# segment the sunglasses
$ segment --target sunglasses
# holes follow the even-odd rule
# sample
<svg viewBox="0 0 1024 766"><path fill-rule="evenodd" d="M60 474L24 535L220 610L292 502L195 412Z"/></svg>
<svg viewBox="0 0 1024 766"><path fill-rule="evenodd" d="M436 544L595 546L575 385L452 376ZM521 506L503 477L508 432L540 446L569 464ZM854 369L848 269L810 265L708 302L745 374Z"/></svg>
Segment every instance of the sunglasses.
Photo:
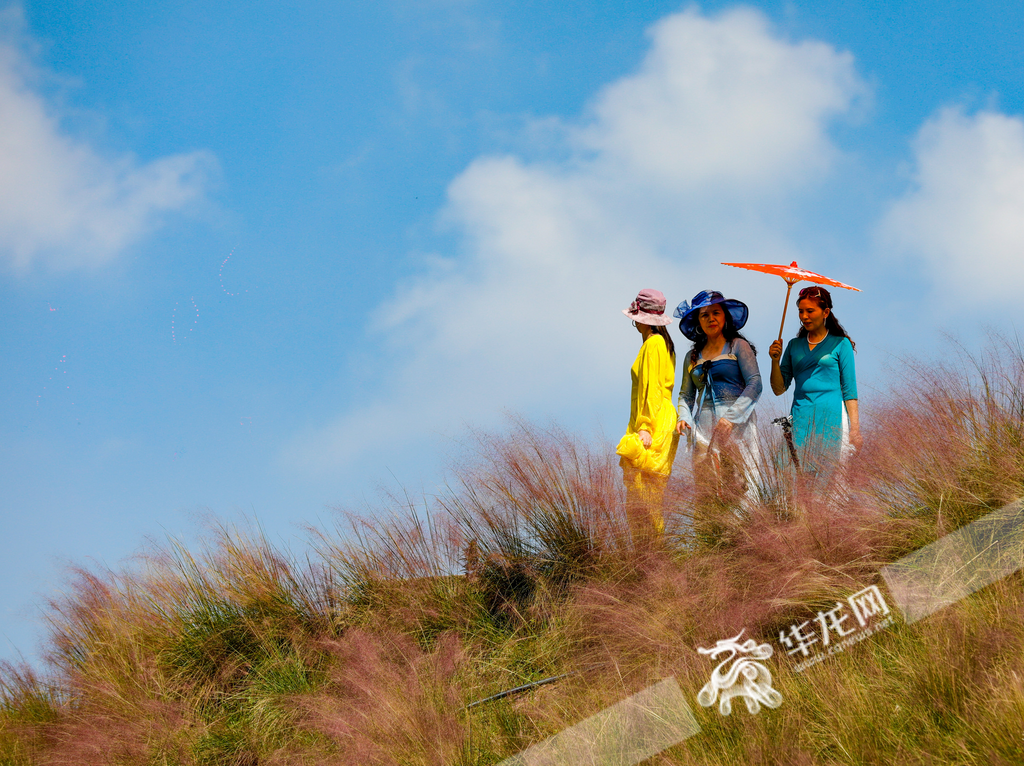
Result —
<svg viewBox="0 0 1024 766"><path fill-rule="evenodd" d="M830 293L825 289L819 286L813 286L800 289L797 300L810 299L816 299L824 303L825 308L832 309L832 301Z"/></svg>
<svg viewBox="0 0 1024 766"><path fill-rule="evenodd" d="M806 298L808 297L813 298L825 296L829 296L828 292L822 288L817 286L805 287L799 291L799 298Z"/></svg>

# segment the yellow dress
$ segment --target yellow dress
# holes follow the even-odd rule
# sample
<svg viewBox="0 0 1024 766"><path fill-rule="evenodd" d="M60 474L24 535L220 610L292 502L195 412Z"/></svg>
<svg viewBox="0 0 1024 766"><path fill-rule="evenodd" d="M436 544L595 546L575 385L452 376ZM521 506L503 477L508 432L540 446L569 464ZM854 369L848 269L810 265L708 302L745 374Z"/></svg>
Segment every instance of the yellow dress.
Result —
<svg viewBox="0 0 1024 766"><path fill-rule="evenodd" d="M674 359L669 353L664 338L652 333L643 344L631 369L632 385L630 418L626 433L621 439L617 448L627 487L648 508L652 521L659 532L663 529L660 506L665 483L670 474L678 442L678 436L675 432L677 414L671 397L675 379ZM637 433L645 429L651 436L652 442L650 448L644 448Z"/></svg>

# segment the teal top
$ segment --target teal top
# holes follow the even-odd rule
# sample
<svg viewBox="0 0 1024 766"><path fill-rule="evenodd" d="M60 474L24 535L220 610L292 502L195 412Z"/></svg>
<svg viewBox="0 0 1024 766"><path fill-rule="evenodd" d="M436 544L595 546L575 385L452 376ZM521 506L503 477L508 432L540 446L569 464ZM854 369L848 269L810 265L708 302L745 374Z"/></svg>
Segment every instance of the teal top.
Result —
<svg viewBox="0 0 1024 766"><path fill-rule="evenodd" d="M796 383L792 407L794 443L807 470L815 470L821 458L833 461L839 460L844 431L843 417L845 401L857 399L854 351L848 338L829 335L811 352L806 337L790 340L780 362L780 369L787 390L792 380Z"/></svg>

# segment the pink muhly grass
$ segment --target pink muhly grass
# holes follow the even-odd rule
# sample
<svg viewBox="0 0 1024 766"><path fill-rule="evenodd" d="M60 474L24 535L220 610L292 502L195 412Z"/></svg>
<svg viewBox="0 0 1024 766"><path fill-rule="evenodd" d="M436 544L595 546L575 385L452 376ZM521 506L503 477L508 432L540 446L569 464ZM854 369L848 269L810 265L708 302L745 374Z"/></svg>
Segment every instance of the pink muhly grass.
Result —
<svg viewBox="0 0 1024 766"><path fill-rule="evenodd" d="M343 520L331 533L313 528L308 529L318 553L339 587L358 588L372 581L437 577L451 574L461 552L462 537L442 515L430 512L429 508L419 508L409 499L400 502L392 498L391 506L371 513L362 514L335 508ZM388 519L381 523L381 516Z"/></svg>
<svg viewBox="0 0 1024 766"><path fill-rule="evenodd" d="M531 556L571 577L583 573L603 559L623 555L633 547L625 511L621 473L615 456L606 450L597 451L583 444L580 439L557 428L539 430L517 419L510 435L478 437L475 460L458 467L456 484L438 498L438 507L452 518L465 540L474 540L481 556L495 556L511 559Z"/></svg>
<svg viewBox="0 0 1024 766"><path fill-rule="evenodd" d="M39 750L32 763L48 766L105 766L112 763L148 763L155 752L181 760L187 757L187 743L177 735L183 720L181 705L152 699L138 699L127 705L123 699L114 707L106 705L99 699L96 704L84 704L63 715L56 721L44 727L44 735L48 746Z"/></svg>
<svg viewBox="0 0 1024 766"><path fill-rule="evenodd" d="M457 716L464 703L453 681L460 662L461 649L452 635L440 641L432 652L424 652L408 637L392 634L378 634L352 629L340 638L323 644L323 649L332 659L328 680L317 692L295 701L302 711L301 725L317 732L328 739L337 750L324 763L351 764L417 764L442 766L453 763L462 749L465 731Z"/></svg>
<svg viewBox="0 0 1024 766"><path fill-rule="evenodd" d="M316 666L312 643L331 635L329 615L317 612L323 601L317 597L315 580L290 564L258 535L219 527L197 557L178 545L139 558L133 571L121 573L76 569L67 594L50 606L51 643L48 657L62 698L51 720L38 727L48 745L36 760L41 763L145 763L156 752L181 761L208 728L203 710L229 703L243 689L256 689L265 672L274 674L273 663L300 662L303 655Z"/></svg>
<svg viewBox="0 0 1024 766"><path fill-rule="evenodd" d="M797 616L873 582L876 563L870 546L878 534L878 514L837 513L825 503L809 506L799 520L779 524L770 512L755 514L731 548L692 554L680 559L652 556L635 576L621 581L592 582L579 588L567 609L566 643L582 654L578 664L611 663L619 669L648 665L669 666L687 656L701 664L695 653L696 646L712 646L716 641L746 630L745 637L771 641L778 628Z"/></svg>
<svg viewBox="0 0 1024 766"><path fill-rule="evenodd" d="M863 461L875 495L895 516L923 517L936 525L935 532L942 535L1024 494L1024 350L1004 339L982 357L974 357L960 347L953 363L938 365L905 362L909 380L880 405Z"/></svg>

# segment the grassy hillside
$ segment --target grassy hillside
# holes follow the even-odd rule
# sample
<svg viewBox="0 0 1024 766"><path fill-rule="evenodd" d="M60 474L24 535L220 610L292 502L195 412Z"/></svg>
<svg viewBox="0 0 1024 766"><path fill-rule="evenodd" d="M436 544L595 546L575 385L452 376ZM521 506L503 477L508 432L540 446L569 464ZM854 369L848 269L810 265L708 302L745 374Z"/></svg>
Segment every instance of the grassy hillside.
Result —
<svg viewBox="0 0 1024 766"><path fill-rule="evenodd" d="M506 436L482 439L447 491L425 507L397 502L369 518L348 516L336 530L311 530L309 550L302 559L287 556L251 530L216 528L199 551L173 545L148 553L131 571L74 571L63 597L49 605L48 665L43 669L6 666L0 673L0 764L494 764L666 677L674 676L695 712L701 732L648 761L669 764L1024 764L1024 579L1019 572L911 626L899 622L800 674L779 647L778 632L870 584L881 584L878 568L1024 494L1024 356L1007 346L999 360L969 360L952 368L921 367L894 387L890 400L865 400L867 445L844 482L795 490L780 463L782 448L766 423L763 504L742 517L678 479L668 488L665 538L653 542L632 537L616 464L605 445L587 446L565 433L516 424ZM695 702L715 663L695 651L741 631L776 647L768 663L784 704L752 717L738 699L729 718ZM530 691L466 709L467 704L525 683L572 672L570 676Z"/></svg>

